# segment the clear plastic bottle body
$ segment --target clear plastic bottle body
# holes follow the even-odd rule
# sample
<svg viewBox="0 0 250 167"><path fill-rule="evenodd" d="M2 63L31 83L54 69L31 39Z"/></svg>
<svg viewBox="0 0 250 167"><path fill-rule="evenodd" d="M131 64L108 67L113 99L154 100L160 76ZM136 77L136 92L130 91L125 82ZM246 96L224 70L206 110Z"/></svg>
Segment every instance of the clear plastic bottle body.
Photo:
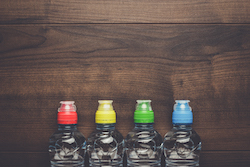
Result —
<svg viewBox="0 0 250 167"><path fill-rule="evenodd" d="M115 128L115 123L111 123L113 124L96 124L97 126L96 130L90 134L90 135L87 142L87 150L89 157L89 166L92 167L122 167L123 163L124 149L124 142L122 134L117 130Z"/></svg>
<svg viewBox="0 0 250 167"><path fill-rule="evenodd" d="M160 167L161 165L162 149L162 138L160 134L153 128L153 123L136 123L134 129L130 132L128 134L125 140L125 144L127 160L127 166L130 167L140 166L141 167Z"/></svg>
<svg viewBox="0 0 250 167"><path fill-rule="evenodd" d="M84 161L86 150L86 140L82 133L78 131L76 125L69 124L67 125L58 125L58 130L50 137L49 142L49 153L51 165L51 167L83 167L84 165Z"/></svg>
<svg viewBox="0 0 250 167"><path fill-rule="evenodd" d="M173 128L164 136L164 140L163 145L165 158L166 166L169 167L184 167L199 166L199 157L201 149L201 140L199 136L192 128L191 124L174 124Z"/></svg>

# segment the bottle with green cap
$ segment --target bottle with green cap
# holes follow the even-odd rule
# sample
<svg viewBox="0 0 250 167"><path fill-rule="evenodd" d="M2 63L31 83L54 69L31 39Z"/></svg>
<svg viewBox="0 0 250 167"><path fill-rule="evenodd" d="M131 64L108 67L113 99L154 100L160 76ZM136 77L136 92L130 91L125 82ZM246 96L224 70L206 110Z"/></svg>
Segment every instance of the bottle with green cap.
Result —
<svg viewBox="0 0 250 167"><path fill-rule="evenodd" d="M160 167L161 165L162 149L162 140L163 142L161 135L155 130L153 126L154 122L154 113L151 106L151 100L137 100L136 109L134 113L134 121L135 125L134 129L130 132L128 134L125 140L125 144L127 161L127 166L130 167L144 166L147 167Z"/></svg>
<svg viewBox="0 0 250 167"><path fill-rule="evenodd" d="M199 156L201 148L201 140L198 134L192 129L193 117L192 110L190 106L189 105L190 100L175 100L176 104L174 106L174 110L172 116L172 118L173 128L165 135L163 145L166 165L167 167L180 166L190 167L199 166Z"/></svg>
<svg viewBox="0 0 250 167"><path fill-rule="evenodd" d="M120 167L123 165L124 147L124 142L122 134L116 129L115 130L116 118L116 114L113 108L112 104L113 100L99 100L99 106L97 111L96 112L95 120L96 124L96 130L90 134L90 135L87 142L87 151L89 158L89 166L92 167L101 167L105 166L110 167Z"/></svg>

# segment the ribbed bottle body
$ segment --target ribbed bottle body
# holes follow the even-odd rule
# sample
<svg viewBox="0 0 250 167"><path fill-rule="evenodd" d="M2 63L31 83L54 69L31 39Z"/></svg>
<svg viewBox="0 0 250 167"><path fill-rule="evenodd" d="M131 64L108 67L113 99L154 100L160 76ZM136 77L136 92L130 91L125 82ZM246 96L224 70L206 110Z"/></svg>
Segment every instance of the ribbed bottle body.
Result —
<svg viewBox="0 0 250 167"><path fill-rule="evenodd" d="M128 134L125 140L125 144L127 160L127 166L130 167L135 167L139 166L146 167L160 167L161 163L162 151L162 138L160 134L153 128L153 123L136 123L134 129L130 132Z"/></svg>
<svg viewBox="0 0 250 167"><path fill-rule="evenodd" d="M163 148L164 146L164 151L166 166L168 167L183 166L187 167L194 166L199 166L199 159L201 148L201 140L198 134L192 129L191 125L174 125L173 129L170 130L164 137Z"/></svg>
<svg viewBox="0 0 250 167"><path fill-rule="evenodd" d="M57 131L50 137L49 142L49 153L51 165L51 167L66 167L64 166L71 167L83 167L84 165L84 161L86 150L86 140L82 133L78 131L76 125L59 125Z"/></svg>
<svg viewBox="0 0 250 167"><path fill-rule="evenodd" d="M92 167L122 167L123 163L124 149L124 142L122 134L117 130L115 128L115 124L97 124L97 127L95 131L91 133L88 139L87 144L87 150L89 157L89 165Z"/></svg>

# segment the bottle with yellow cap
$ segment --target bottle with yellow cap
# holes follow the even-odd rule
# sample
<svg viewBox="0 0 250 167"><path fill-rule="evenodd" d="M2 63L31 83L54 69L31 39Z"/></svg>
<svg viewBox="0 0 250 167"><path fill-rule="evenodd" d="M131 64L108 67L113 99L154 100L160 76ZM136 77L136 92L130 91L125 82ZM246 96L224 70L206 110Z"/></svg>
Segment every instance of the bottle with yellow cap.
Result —
<svg viewBox="0 0 250 167"><path fill-rule="evenodd" d="M115 129L116 119L116 114L113 108L112 104L113 100L99 100L99 106L97 111L96 112L95 120L96 124L96 130L90 134L90 135L87 142L87 150L89 157L89 166L94 167L99 167L104 166L111 167L115 166L116 167L121 167L123 164L124 146L124 142L122 134L117 130Z"/></svg>

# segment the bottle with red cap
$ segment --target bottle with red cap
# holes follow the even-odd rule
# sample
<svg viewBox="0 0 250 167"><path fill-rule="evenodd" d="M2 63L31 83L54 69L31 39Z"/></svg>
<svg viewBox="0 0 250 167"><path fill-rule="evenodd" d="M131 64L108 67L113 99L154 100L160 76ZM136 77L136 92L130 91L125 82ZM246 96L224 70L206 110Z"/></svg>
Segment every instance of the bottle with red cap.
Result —
<svg viewBox="0 0 250 167"><path fill-rule="evenodd" d="M49 142L49 153L50 157L51 167L60 167L64 166L71 167L83 167L84 165L84 161L86 149L86 140L82 133L77 130L77 119L76 106L74 105L74 101L61 101L61 106L58 110L58 114L57 118L58 124L58 130L50 137Z"/></svg>

